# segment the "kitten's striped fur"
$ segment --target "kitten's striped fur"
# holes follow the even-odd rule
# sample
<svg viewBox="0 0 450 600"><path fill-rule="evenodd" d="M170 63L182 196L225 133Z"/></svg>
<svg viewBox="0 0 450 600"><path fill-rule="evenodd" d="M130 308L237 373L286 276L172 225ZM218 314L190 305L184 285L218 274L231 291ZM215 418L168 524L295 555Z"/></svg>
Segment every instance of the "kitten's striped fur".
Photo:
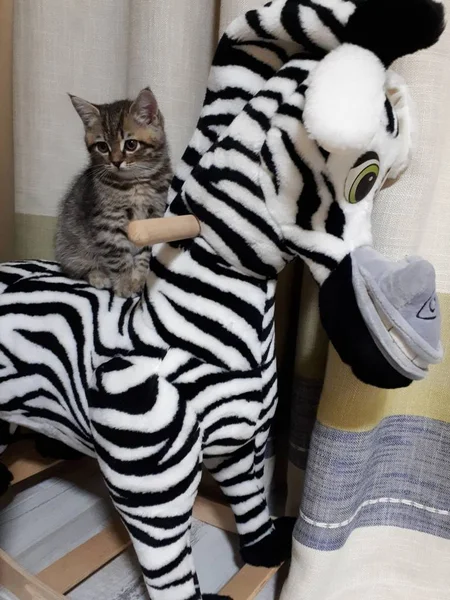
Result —
<svg viewBox="0 0 450 600"><path fill-rule="evenodd" d="M168 146L164 128L164 121L153 93L148 89L143 89L135 101L126 100L100 105L95 105L71 95L72 102L83 123L85 130L85 141L90 157L90 164L75 180L61 203L56 238L56 257L65 273L74 278L85 279L97 288L113 288L116 294L127 297L139 292L144 285L148 268L150 249L139 250L127 240L127 227L130 220L162 216L166 205L168 189L172 175Z"/></svg>

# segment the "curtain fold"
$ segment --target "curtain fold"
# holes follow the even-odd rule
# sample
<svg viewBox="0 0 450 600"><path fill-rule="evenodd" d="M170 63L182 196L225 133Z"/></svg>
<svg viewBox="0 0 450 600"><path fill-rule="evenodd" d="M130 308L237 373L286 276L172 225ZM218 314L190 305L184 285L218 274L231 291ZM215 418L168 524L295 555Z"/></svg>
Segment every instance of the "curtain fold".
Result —
<svg viewBox="0 0 450 600"><path fill-rule="evenodd" d="M146 0L131 0L130 5L128 58L127 67L127 96L134 97L144 85L150 85L158 98L165 118L174 166L178 162L194 130L203 101L211 62L217 43L217 8L215 0L197 0L193 2L181 2L177 0L164 0L164 2L150 2Z"/></svg>
<svg viewBox="0 0 450 600"><path fill-rule="evenodd" d="M13 152L12 101L12 59L13 37L13 0L0 0L0 129L1 133L0 142L0 260L7 260L12 258L13 252L14 232L13 228L14 212Z"/></svg>
<svg viewBox="0 0 450 600"><path fill-rule="evenodd" d="M237 17L252 9L262 6L265 2L265 0L220 0L220 18L219 22L220 26L220 30L219 34L221 35L229 23L230 23Z"/></svg>
<svg viewBox="0 0 450 600"><path fill-rule="evenodd" d="M323 385L328 352L328 340L320 322L318 302L319 298L319 290L309 271L304 270L300 301L298 307L298 323L295 354L294 370L290 400L289 435L287 477L287 485L286 514L290 516L298 516L302 494L309 447Z"/></svg>
<svg viewBox="0 0 450 600"><path fill-rule="evenodd" d="M86 161L82 125L67 96L69 92L98 103L134 96L142 88L149 85L154 89L166 119L168 137L174 164L178 161L192 134L203 100L207 78L218 35L219 4L211 0L197 0L192 3L169 0L150 2L146 0L113 0L106 2L94 0L16 0L14 24L14 114L15 158L16 254L17 258L52 258L55 217L58 203L73 176L82 168Z"/></svg>

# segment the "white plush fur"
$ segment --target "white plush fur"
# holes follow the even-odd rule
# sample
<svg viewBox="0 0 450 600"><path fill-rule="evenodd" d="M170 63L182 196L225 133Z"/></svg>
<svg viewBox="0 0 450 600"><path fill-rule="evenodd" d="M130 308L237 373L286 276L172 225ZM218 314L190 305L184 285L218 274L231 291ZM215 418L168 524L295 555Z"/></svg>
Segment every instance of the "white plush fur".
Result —
<svg viewBox="0 0 450 600"><path fill-rule="evenodd" d="M396 179L401 175L410 164L413 150L417 144L417 119L416 110L412 96L404 79L398 73L388 69L386 83L386 93L393 106L399 122L399 128L402 134L400 138L403 142L402 147L402 151L398 152L398 156L390 171L389 178Z"/></svg>
<svg viewBox="0 0 450 600"><path fill-rule="evenodd" d="M327 55L318 65L310 77L304 112L304 124L310 136L329 152L366 149L379 129L384 112L386 72L382 63L372 52L354 45L344 44Z"/></svg>

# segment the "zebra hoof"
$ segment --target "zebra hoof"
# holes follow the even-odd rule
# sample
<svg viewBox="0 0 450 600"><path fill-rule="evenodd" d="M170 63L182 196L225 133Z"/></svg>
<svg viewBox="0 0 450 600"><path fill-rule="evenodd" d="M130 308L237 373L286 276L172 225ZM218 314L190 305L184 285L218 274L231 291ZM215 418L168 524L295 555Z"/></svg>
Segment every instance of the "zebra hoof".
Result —
<svg viewBox="0 0 450 600"><path fill-rule="evenodd" d="M81 453L69 447L58 441L42 435L37 435L35 441L35 446L36 450L41 457L45 458L65 460L77 460L83 457Z"/></svg>
<svg viewBox="0 0 450 600"><path fill-rule="evenodd" d="M248 546L241 547L241 556L245 563L255 566L259 566L269 568L278 566L290 558L292 546L292 534L296 519L292 517L281 517L274 521L275 528L273 532L258 542Z"/></svg>
<svg viewBox="0 0 450 600"><path fill-rule="evenodd" d="M0 496L6 493L10 485L13 480L13 476L12 474L4 464L0 463Z"/></svg>

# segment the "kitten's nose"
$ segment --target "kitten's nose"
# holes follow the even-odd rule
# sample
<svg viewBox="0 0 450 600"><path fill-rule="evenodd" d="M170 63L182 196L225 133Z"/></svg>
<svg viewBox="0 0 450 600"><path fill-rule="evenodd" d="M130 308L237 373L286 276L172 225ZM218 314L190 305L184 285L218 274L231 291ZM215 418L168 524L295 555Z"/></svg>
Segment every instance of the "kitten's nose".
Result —
<svg viewBox="0 0 450 600"><path fill-rule="evenodd" d="M120 161L112 161L112 164L116 167L118 168L116 169L120 169L121 163L122 165L122 160L118 160Z"/></svg>

